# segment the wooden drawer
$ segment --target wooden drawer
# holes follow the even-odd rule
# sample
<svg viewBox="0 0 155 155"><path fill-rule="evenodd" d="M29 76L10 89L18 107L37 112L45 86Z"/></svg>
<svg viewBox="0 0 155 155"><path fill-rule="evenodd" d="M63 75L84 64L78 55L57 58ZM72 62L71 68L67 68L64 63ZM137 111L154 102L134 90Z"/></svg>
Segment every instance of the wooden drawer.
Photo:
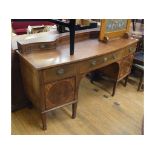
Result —
<svg viewBox="0 0 155 155"><path fill-rule="evenodd" d="M104 57L97 57L87 60L86 60L82 62L81 61L79 67L80 65L80 73L85 73L93 70L99 67L104 61L105 60L106 62L108 58L107 57L106 55L104 59L102 58Z"/></svg>
<svg viewBox="0 0 155 155"><path fill-rule="evenodd" d="M121 54L120 51L118 51L107 55L101 56L99 56L95 58L90 59L80 63L80 73L84 73L100 68L109 64L113 62L117 61L121 58Z"/></svg>
<svg viewBox="0 0 155 155"><path fill-rule="evenodd" d="M46 84L45 85L45 96L46 106L46 110L59 106L69 103L75 100L75 98L76 82L75 77L70 77L72 78L68 78L61 80L57 81Z"/></svg>
<svg viewBox="0 0 155 155"><path fill-rule="evenodd" d="M56 42L44 42L34 43L22 45L18 42L17 41L18 45L18 48L21 53L28 53L34 51L32 52L36 51L41 50L46 50L55 49L56 47Z"/></svg>
<svg viewBox="0 0 155 155"><path fill-rule="evenodd" d="M45 83L61 79L68 77L70 77L76 74L76 65L74 64L68 64L70 65L65 65L52 68L46 69L43 71L43 75L44 81Z"/></svg>

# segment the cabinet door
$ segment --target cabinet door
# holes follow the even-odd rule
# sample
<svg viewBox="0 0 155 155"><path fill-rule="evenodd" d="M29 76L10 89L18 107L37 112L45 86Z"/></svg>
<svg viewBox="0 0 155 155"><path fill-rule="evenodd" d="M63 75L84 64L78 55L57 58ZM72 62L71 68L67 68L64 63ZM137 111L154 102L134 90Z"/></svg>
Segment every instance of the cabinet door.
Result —
<svg viewBox="0 0 155 155"><path fill-rule="evenodd" d="M72 77L68 78L61 80L46 84L45 87L45 94L46 106L46 110L59 106L64 105L62 104L66 104L75 100L75 88L76 86L75 77Z"/></svg>
<svg viewBox="0 0 155 155"><path fill-rule="evenodd" d="M126 76L130 73L131 69L131 67L133 60L133 55L128 55L128 56L124 58L119 62L120 66L119 73L119 78L122 78Z"/></svg>

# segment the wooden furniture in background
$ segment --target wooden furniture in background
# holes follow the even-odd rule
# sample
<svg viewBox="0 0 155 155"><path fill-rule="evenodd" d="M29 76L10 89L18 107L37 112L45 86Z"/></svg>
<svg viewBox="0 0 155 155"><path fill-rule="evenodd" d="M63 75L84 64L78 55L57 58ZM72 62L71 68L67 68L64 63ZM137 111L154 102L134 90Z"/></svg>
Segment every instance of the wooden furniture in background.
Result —
<svg viewBox="0 0 155 155"><path fill-rule="evenodd" d="M138 44L137 42L137 47L136 52L134 56L132 69L133 71L133 73L137 72L140 74L136 75L139 77L139 80L140 78L137 91L140 91L142 89L142 85L144 89L144 35L140 36L142 37L138 37L139 39ZM134 37L136 37L135 35Z"/></svg>
<svg viewBox="0 0 155 155"><path fill-rule="evenodd" d="M32 50L29 52L20 50L26 46L23 42L18 44L20 47L18 53L20 57L21 70L23 79L24 86L27 96L38 109L40 111L43 125L43 129L47 129L46 120L46 113L57 108L68 105L72 105L72 118L76 118L76 113L78 98L78 90L80 82L83 76L92 71L103 67L113 63L121 60L122 58L134 53L136 51L130 49L136 46L137 40L132 38L126 39L121 38L116 40L109 41L109 44L104 44L98 41L98 39L94 38L91 39L92 35L89 33L87 33L88 39L81 41L75 43L75 51L74 55L70 56L69 48L69 44L62 41L70 38L67 35L64 39L60 38L55 42L59 42L55 48L50 50L51 49L42 48L42 50L38 49ZM42 46L45 43L41 43ZM30 48L33 49L33 47Z"/></svg>
<svg viewBox="0 0 155 155"><path fill-rule="evenodd" d="M40 26L28 26L27 31L28 34L40 33L41 32L46 32L46 26L42 25Z"/></svg>

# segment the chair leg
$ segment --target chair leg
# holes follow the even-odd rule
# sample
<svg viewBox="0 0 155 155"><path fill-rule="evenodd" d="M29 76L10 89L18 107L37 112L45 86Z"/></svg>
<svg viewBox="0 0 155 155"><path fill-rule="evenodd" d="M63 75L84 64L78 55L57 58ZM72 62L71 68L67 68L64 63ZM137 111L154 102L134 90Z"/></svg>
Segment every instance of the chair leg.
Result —
<svg viewBox="0 0 155 155"><path fill-rule="evenodd" d="M126 88L127 85L129 74L128 76L126 76L124 85Z"/></svg>
<svg viewBox="0 0 155 155"><path fill-rule="evenodd" d="M95 80L95 74L96 76L95 72L90 73L91 76L90 77L90 82L93 84Z"/></svg>
<svg viewBox="0 0 155 155"><path fill-rule="evenodd" d="M140 91L141 88L143 83L143 77L141 77L139 83L137 91Z"/></svg>
<svg viewBox="0 0 155 155"><path fill-rule="evenodd" d="M72 117L73 119L76 118L76 114L77 106L77 102L73 104L72 105Z"/></svg>
<svg viewBox="0 0 155 155"><path fill-rule="evenodd" d="M115 94L115 93L118 81L115 81L114 83L112 95L113 97Z"/></svg>
<svg viewBox="0 0 155 155"><path fill-rule="evenodd" d="M29 109L32 109L33 107L32 103L30 102L29 101L27 105Z"/></svg>
<svg viewBox="0 0 155 155"><path fill-rule="evenodd" d="M41 117L43 128L43 130L46 130L47 128L46 117L46 113L41 113Z"/></svg>
<svg viewBox="0 0 155 155"><path fill-rule="evenodd" d="M93 79L92 78L90 81L93 85L94 83Z"/></svg>

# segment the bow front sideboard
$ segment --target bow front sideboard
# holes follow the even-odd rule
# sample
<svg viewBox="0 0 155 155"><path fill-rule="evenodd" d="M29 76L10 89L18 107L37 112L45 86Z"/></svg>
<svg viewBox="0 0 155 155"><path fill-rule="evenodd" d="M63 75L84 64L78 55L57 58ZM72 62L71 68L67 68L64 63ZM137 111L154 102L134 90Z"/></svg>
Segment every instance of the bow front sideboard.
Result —
<svg viewBox="0 0 155 155"><path fill-rule="evenodd" d="M20 63L24 87L26 94L29 99L40 112L42 120L43 128L44 130L47 129L46 118L46 113L52 110L68 105L72 105L72 118L76 118L76 112L78 100L78 92L80 81L86 74L90 72L108 65L118 61L122 61L126 60L128 61L125 65L121 65L121 70L120 76L122 76L123 72L128 72L131 68L134 52L136 51L137 39L131 38L125 39L121 38L109 41L107 44L101 42L96 38L88 37L92 35L86 35L88 36L75 42L75 48L74 55L70 55L69 45L65 38L63 42L60 38L58 42L46 42L30 44L27 45L22 42L17 43L19 44L17 52L20 58Z"/></svg>

